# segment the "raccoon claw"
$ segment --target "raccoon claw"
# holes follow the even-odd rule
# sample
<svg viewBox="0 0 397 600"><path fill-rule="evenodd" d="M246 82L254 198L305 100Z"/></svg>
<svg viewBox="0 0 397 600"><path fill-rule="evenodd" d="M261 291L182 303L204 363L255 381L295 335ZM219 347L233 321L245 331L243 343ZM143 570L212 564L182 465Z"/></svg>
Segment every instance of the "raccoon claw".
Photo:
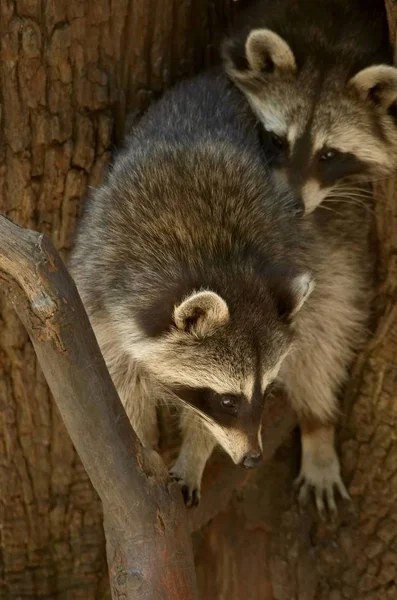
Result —
<svg viewBox="0 0 397 600"><path fill-rule="evenodd" d="M335 488L344 500L351 501L350 496L338 472L327 471L323 473L321 478L313 477L301 472L294 482L294 486L298 493L298 502L300 507L303 508L307 506L312 492L313 491L317 511L321 519L324 520L329 516L332 520L336 518L338 512L335 497Z"/></svg>
<svg viewBox="0 0 397 600"><path fill-rule="evenodd" d="M200 490L196 487L187 484L184 480L184 478L177 473L171 470L169 475L180 485L185 504L187 508L194 507L198 506L200 499Z"/></svg>
<svg viewBox="0 0 397 600"><path fill-rule="evenodd" d="M187 507L198 506L200 498L199 491L196 489L191 490L187 485L183 485L181 489L183 497L184 497L185 504Z"/></svg>

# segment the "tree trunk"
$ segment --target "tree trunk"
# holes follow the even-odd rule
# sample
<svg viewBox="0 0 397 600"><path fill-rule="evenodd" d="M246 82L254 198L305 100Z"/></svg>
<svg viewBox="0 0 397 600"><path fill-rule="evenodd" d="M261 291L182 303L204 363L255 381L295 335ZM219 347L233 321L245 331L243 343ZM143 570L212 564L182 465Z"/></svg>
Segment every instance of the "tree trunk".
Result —
<svg viewBox="0 0 397 600"><path fill-rule="evenodd" d="M213 45L230 12L230 0L209 1L149 0L95 0L0 0L0 210L21 225L46 233L64 257L67 253L86 187L98 185L109 158L114 131L121 134L127 110L138 112L167 85L182 75L194 73L214 57ZM10 305L1 298L0 362L0 599L10 600L39 598L73 600L101 600L109 595L100 503L74 450L59 414L51 398L27 335Z"/></svg>
<svg viewBox="0 0 397 600"><path fill-rule="evenodd" d="M299 449L293 438L278 450L273 460L250 475L250 482L235 493L227 508L195 536L197 572L201 600L228 598L235 600L395 600L397 596L397 312L397 178L376 186L374 207L379 247L379 271L376 307L376 321L371 339L357 360L343 403L344 414L341 420L340 441L343 473L352 497L352 505L343 507L335 524L320 523L313 512L299 514L292 493L292 483L298 467ZM394 0L387 0L390 35L397 55L397 6Z"/></svg>

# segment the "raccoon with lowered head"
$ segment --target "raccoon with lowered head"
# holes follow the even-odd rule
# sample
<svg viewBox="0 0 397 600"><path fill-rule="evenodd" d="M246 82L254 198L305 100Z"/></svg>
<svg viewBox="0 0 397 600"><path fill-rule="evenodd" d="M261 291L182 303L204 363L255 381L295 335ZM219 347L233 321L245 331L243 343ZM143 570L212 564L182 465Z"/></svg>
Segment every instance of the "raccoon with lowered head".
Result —
<svg viewBox="0 0 397 600"><path fill-rule="evenodd" d="M198 504L204 466L218 443L236 463L249 468L261 461L261 421L268 388L276 378L286 387L299 418L302 434L301 499L314 485L318 509L324 509L324 493L330 509L335 508L334 485L346 497L333 442L333 424L337 411L337 395L364 330L371 263L368 250L369 214L361 207L350 207L343 215L314 213L310 219L300 219L294 200L284 188L276 189L265 164L255 128L254 116L239 90L216 72L179 85L154 104L129 135L103 186L96 191L84 213L71 263L72 272L119 395L134 428L144 446L154 447L157 439L156 404L178 400L181 406L182 447L171 474L180 482L187 506Z"/></svg>
<svg viewBox="0 0 397 600"><path fill-rule="evenodd" d="M357 183L386 177L397 168L397 69L393 67L384 4L382 0L258 0L241 18L238 31L225 42L223 49L224 62L227 73L247 97L263 128L261 136L276 176L289 182L307 213L313 210L325 199L360 201L365 192Z"/></svg>

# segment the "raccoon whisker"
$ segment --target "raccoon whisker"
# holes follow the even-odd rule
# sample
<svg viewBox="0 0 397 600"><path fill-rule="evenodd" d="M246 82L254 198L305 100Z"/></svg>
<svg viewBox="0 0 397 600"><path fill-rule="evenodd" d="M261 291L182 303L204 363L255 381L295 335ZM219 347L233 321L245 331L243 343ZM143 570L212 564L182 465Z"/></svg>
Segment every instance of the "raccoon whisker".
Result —
<svg viewBox="0 0 397 600"><path fill-rule="evenodd" d="M370 194L368 195L372 194L372 189L370 188L366 185L344 184L341 183L336 186L330 192L330 194L334 193L335 194L340 193L346 191L353 191L361 193Z"/></svg>
<svg viewBox="0 0 397 600"><path fill-rule="evenodd" d="M319 209L327 210L334 213L335 214L342 215L342 213L336 210L324 205L325 204L321 204L318 208Z"/></svg>
<svg viewBox="0 0 397 600"><path fill-rule="evenodd" d="M356 193L362 197L364 198L373 200L376 196L377 199L387 199L387 195L384 193L380 191L375 193L374 191L368 192L362 192L356 191L353 193ZM343 195L346 192L342 192ZM347 193L351 193L350 191Z"/></svg>
<svg viewBox="0 0 397 600"><path fill-rule="evenodd" d="M182 406L183 408L188 410L191 414L192 420L194 420L193 417L198 417L204 421L205 421L212 424L212 419L211 419L204 413L195 407L191 404L185 401L186 400L179 399L179 406ZM177 403L177 401L175 401L175 406Z"/></svg>
<svg viewBox="0 0 397 600"><path fill-rule="evenodd" d="M354 182L340 182L336 185L334 189L351 189L364 190L371 191L371 186L369 180L368 182L364 181L356 181Z"/></svg>
<svg viewBox="0 0 397 600"><path fill-rule="evenodd" d="M360 185L352 184L339 184L334 188L335 192L337 190L351 190L358 191L362 193L372 193L372 188L366 184L358 184Z"/></svg>
<svg viewBox="0 0 397 600"><path fill-rule="evenodd" d="M360 207L368 211L369 213L374 214L374 211L363 201L358 200L360 199L354 198L350 198L345 196L344 198L330 198L326 200L330 202L330 203L335 202L335 203L346 204L354 206Z"/></svg>
<svg viewBox="0 0 397 600"><path fill-rule="evenodd" d="M188 411L183 414L183 420L186 422L193 423L195 427L203 431L208 431L208 427L213 429L217 427L222 430L222 427L214 421L202 413L198 410L190 410L192 407L187 404L182 407Z"/></svg>
<svg viewBox="0 0 397 600"><path fill-rule="evenodd" d="M364 201L358 198L350 197L351 198L348 197L340 202L345 203L350 203L354 205L363 207L364 208L369 211L371 211L372 210L370 206Z"/></svg>
<svg viewBox="0 0 397 600"><path fill-rule="evenodd" d="M183 424L180 420L179 422L180 426L183 430L183 427L187 424L193 424L195 429L203 433L208 433L208 427L196 416L194 419L192 416L188 416L184 413L183 420Z"/></svg>
<svg viewBox="0 0 397 600"><path fill-rule="evenodd" d="M201 419L201 420L206 422L213 427L215 426L220 428L222 427L207 415L196 407L180 397L168 388L166 386L160 385L164 389L167 400L162 400L166 403L168 399L173 399L173 403L176 405L182 406L190 411Z"/></svg>
<svg viewBox="0 0 397 600"><path fill-rule="evenodd" d="M329 195L332 196L332 195L336 196L340 194L342 195L347 193L352 193L357 194L361 196L368 197L370 198L373 197L373 191L371 190L365 190L358 188L349 188L342 187L338 188L335 188L337 189L331 191Z"/></svg>
<svg viewBox="0 0 397 600"><path fill-rule="evenodd" d="M362 176L361 178L340 180L335 184L339 187L348 186L346 187L351 186L356 187L364 185L368 185L372 182L372 178L370 178L366 176Z"/></svg>
<svg viewBox="0 0 397 600"><path fill-rule="evenodd" d="M195 412L194 407L188 403L182 406L184 407L182 408L187 409L188 412L184 414L184 420L188 420L195 423L199 427L202 429L205 429L205 427L202 423L203 418L202 414L198 415L197 410ZM169 399L169 400L162 399L157 402L157 405L161 406L181 408L181 403L178 401ZM179 413L171 416L172 418L179 419L180 415Z"/></svg>
<svg viewBox="0 0 397 600"><path fill-rule="evenodd" d="M200 416L189 403L182 407L188 411L184 415L184 420L194 423L198 427L203 430L205 430L205 426L202 422L204 418L200 412ZM181 408L181 403L176 401L172 401L160 400L157 405L169 407L174 407ZM170 416L174 419L178 421L180 417L180 413L178 413Z"/></svg>
<svg viewBox="0 0 397 600"><path fill-rule="evenodd" d="M337 202L345 202L351 200L363 204L361 205L370 206L374 203L372 198L364 197L353 194L344 194L340 196L331 196L326 198L325 201L330 200L328 201Z"/></svg>
<svg viewBox="0 0 397 600"><path fill-rule="evenodd" d="M360 201L356 199L347 199L341 202L347 204L348 204L362 208L371 214L375 214L374 213L373 209L363 202Z"/></svg>
<svg viewBox="0 0 397 600"><path fill-rule="evenodd" d="M340 196L331 196L326 198L326 200L337 201L343 202L346 200L353 200L361 203L364 205L368 206L368 198L361 196L357 194L347 193Z"/></svg>
<svg viewBox="0 0 397 600"><path fill-rule="evenodd" d="M174 415L172 421L173 425L180 429L183 429L184 425L188 424L192 424L196 430L204 433L208 433L208 428L197 416L195 417L189 415L183 414L183 422L181 422L180 415Z"/></svg>
<svg viewBox="0 0 397 600"><path fill-rule="evenodd" d="M325 198L324 201L342 202L346 200L347 199L352 199L367 203L370 201L370 198L360 196L356 194L346 193L339 195L330 195Z"/></svg>
<svg viewBox="0 0 397 600"><path fill-rule="evenodd" d="M367 204L371 199L370 197L360 195L356 193L349 193L345 193L340 195L333 195L327 196L325 200L343 201L345 199L356 199L363 202Z"/></svg>
<svg viewBox="0 0 397 600"><path fill-rule="evenodd" d="M342 199L345 197L357 197L364 200L370 200L374 198L372 193L368 194L359 190L349 189L338 189L330 192L326 197L325 200L330 199L328 198Z"/></svg>

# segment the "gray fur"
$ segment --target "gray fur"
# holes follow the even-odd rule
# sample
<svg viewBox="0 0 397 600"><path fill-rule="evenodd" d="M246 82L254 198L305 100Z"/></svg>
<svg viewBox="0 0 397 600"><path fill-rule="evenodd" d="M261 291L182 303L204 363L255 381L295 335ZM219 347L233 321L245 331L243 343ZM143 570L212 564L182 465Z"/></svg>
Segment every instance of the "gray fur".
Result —
<svg viewBox="0 0 397 600"><path fill-rule="evenodd" d="M156 404L175 401L183 406L181 421L183 441L180 455L171 472L183 487L188 505L198 502L203 469L215 445L220 444L237 464L250 457L249 466L261 452L260 426L267 388L277 376L287 389L300 418L330 428L338 412L336 398L352 358L366 331L372 262L368 244L370 221L368 210L360 206L349 206L342 211L321 209L302 220L293 199L284 188L276 188L264 163L253 115L239 91L216 71L178 86L152 107L128 137L102 187L93 194L81 223L71 261L71 269L109 369L131 422L143 444L154 448L157 434ZM310 446L304 463L310 465L302 475L311 484L316 451L322 443L331 465L331 483L338 483L339 468L331 438ZM229 397L238 401L238 414L230 414ZM327 477L318 486L330 486Z"/></svg>

